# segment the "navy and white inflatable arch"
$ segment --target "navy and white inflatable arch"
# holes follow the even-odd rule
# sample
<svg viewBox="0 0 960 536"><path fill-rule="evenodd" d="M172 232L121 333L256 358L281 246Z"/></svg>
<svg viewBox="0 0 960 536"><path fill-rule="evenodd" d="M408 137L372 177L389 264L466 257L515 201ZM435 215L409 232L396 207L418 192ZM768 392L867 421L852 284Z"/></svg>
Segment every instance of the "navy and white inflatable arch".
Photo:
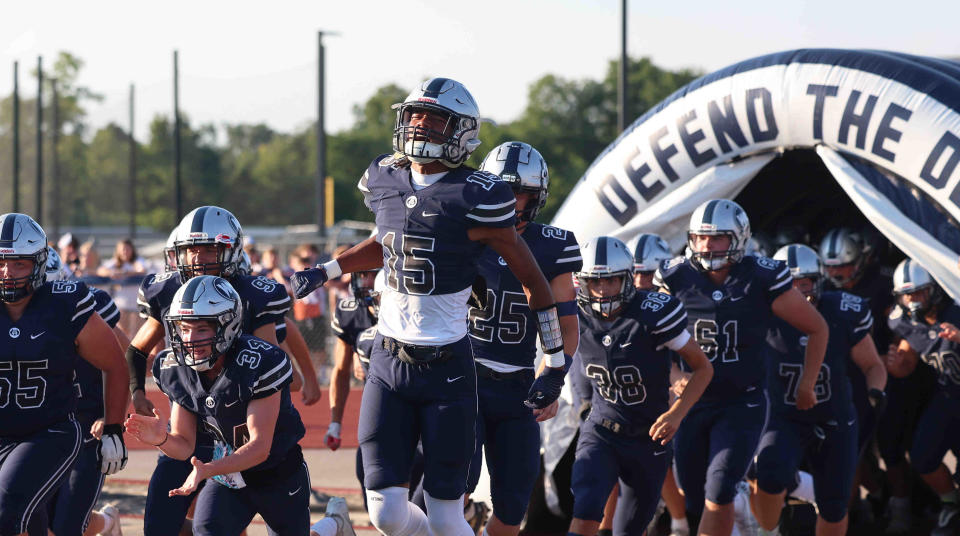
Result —
<svg viewBox="0 0 960 536"><path fill-rule="evenodd" d="M683 243L688 218L696 206L708 198L734 198L780 151L799 148L814 149L832 175L861 212L897 247L926 267L955 299L960 299L960 280L957 276L957 261L960 254L960 79L960 63L893 52L825 49L803 49L767 55L739 63L693 81L641 116L593 162L557 214L553 224L575 231L581 240L607 234L629 241L642 232L658 233L676 247Z"/></svg>

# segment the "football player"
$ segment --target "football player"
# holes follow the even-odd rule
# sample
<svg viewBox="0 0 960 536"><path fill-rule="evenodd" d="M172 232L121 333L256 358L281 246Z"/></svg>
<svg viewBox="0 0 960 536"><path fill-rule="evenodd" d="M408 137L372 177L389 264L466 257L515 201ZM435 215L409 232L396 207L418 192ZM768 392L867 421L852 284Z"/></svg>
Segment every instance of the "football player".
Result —
<svg viewBox="0 0 960 536"><path fill-rule="evenodd" d="M685 495L688 518L702 517L699 525L701 534L730 535L734 521L733 498L755 452L766 421L768 405L764 390L767 327L772 316L779 316L808 337L803 372L798 381L796 406L803 411L815 405L815 386L828 338L828 327L822 316L791 284L790 271L783 262L744 254L751 233L748 217L737 203L724 199L714 199L701 204L692 214L688 232L689 256L662 264L654 282L683 302L689 315L689 327L715 368L714 378L703 396L687 417L675 438L675 469L681 489Z"/></svg>
<svg viewBox="0 0 960 536"><path fill-rule="evenodd" d="M395 154L376 157L358 184L375 216L378 233L322 266L294 274L291 281L297 297L305 296L334 276L384 267L387 286L381 297L378 337L371 355L369 377L362 397L359 433L371 519L375 527L389 536L429 534L472 535L461 511L468 470L475 447L475 427L477 411L476 372L467 331L468 300L477 275L477 263L486 245L502 256L525 290L546 350L548 367L534 382L526 401L540 415L558 398L564 376L564 355L558 312L550 288L524 241L520 240L515 229L516 200L510 186L492 174L462 165L479 144L480 115L474 99L462 84L444 77L426 80L399 105L393 143ZM430 520L407 500L411 464L419 437L424 450L426 503Z"/></svg>
<svg viewBox="0 0 960 536"><path fill-rule="evenodd" d="M902 338L895 350L890 353L888 367L892 375L905 378L916 368L921 360L937 372L938 382L934 393L917 423L910 454L910 462L923 479L940 497L943 505L936 528L930 533L937 536L957 534L960 530L960 507L955 484L947 468L942 462L948 449L960 450L960 343L950 339L953 326L960 325L960 306L950 300L929 273L913 259L905 259L895 269L893 279L897 305L890 315L889 324L894 333Z"/></svg>
<svg viewBox="0 0 960 536"><path fill-rule="evenodd" d="M46 281L47 241L43 229L28 215L10 213L0 216L0 329L5 339L0 346L0 508L0 534L46 534L48 529L48 502L67 476L81 450L84 433L74 415L77 408L77 394L74 388L74 373L78 356L104 372L103 436L96 448L97 467L104 474L114 474L125 466L127 459L121 424L128 400L126 388L126 371L121 350L111 329L97 313L95 299L86 285L78 281Z"/></svg>
<svg viewBox="0 0 960 536"><path fill-rule="evenodd" d="M177 270L148 275L141 285L138 302L145 321L131 342L126 354L131 370L130 387L136 412L151 417L153 408L145 395L146 353L168 336L163 319L177 290L192 277L205 274L225 277L242 297L244 304L241 330L273 344L277 342L277 325L284 323L284 313L290 308L290 299L283 286L270 279L243 275L238 271L244 238L240 224L228 210L212 206L204 206L195 209L186 215L177 227L173 245ZM161 452L148 491L144 520L144 532L146 536L178 534L186 516L192 497L169 496L168 491L181 484L191 470L190 464L167 456ZM196 457L208 462L213 452L212 439L202 432L198 436Z"/></svg>
<svg viewBox="0 0 960 536"><path fill-rule="evenodd" d="M536 340L536 319L529 307L521 283L510 271L500 254L488 247L479 261L479 274L487 283L482 307L470 308L470 333L476 364L478 402L477 443L467 488L468 495L474 492L480 477L482 463L481 454L485 449L490 482L493 512L485 531L488 536L514 536L518 533L540 466L540 431L538 423L556 414L556 404L537 416L523 403L535 378ZM549 283L558 308L564 335L564 353L573 356L577 346L577 325L575 296L572 273L581 267L579 246L572 232L534 222L547 199L549 184L547 163L535 148L523 142L505 142L486 155L480 169L492 173L512 187L516 200L516 228Z"/></svg>
<svg viewBox="0 0 960 536"><path fill-rule="evenodd" d="M857 368L849 370L854 402L860 424L859 443L866 456L871 456L870 449L862 448L876 429L878 449L888 471L886 476L890 491L888 532L895 534L906 532L912 528L910 497L910 481L905 454L911 443L914 426L928 400L928 394L934 390L935 374L927 367L922 367L905 379L891 376L887 389L889 403L884 413L877 416L869 403L865 379ZM892 282L890 275L881 271L879 265L870 259L867 251L875 248L866 245L861 233L842 227L829 230L821 241L819 251L825 267L829 282L833 287L868 299L874 319L886 319L893 305ZM885 322L876 322L872 331L875 343L879 351L887 352L893 340L890 329ZM861 463L861 476L870 475Z"/></svg>
<svg viewBox="0 0 960 536"><path fill-rule="evenodd" d="M68 476L49 504L51 529L54 534L66 536L71 535L119 534L119 519L116 515L116 507L106 508L100 512L92 510L98 500L105 476L99 469L97 462L98 442L102 433L104 409L103 392L103 372L82 359L76 365L74 385L78 398L76 418L79 422L83 436L83 442L79 455ZM129 338L118 324L120 313L109 294L95 287L88 287L94 298L96 311L112 330L121 349L129 345ZM47 246L46 281L63 281L68 279L67 270L55 248Z"/></svg>
<svg viewBox="0 0 960 536"><path fill-rule="evenodd" d="M633 258L623 243L615 238L600 237L583 246L583 267L577 274L577 299L580 311L580 358L585 376L590 380L592 408L580 430L571 482L574 499L574 516L568 534L587 536L596 535L610 491L619 478L620 498L614 519L614 534L621 536L642 534L655 512L669 461L670 442L682 420L710 383L713 367L686 328L686 313L680 300L665 294L636 289L633 283ZM683 393L671 406L669 402L671 350L678 352L693 372Z"/></svg>
<svg viewBox="0 0 960 536"><path fill-rule="evenodd" d="M773 530L779 522L786 492L796 482L796 472L802 460L808 462L813 478L818 516L816 530L817 536L844 535L847 529L847 508L858 457L857 415L853 406L847 361L851 360L863 373L872 405L881 407L885 402L886 371L870 335L873 319L868 303L860 297L843 291L823 291L823 268L817 253L805 245L790 244L777 251L773 258L787 264L793 279L793 287L818 309L829 325L829 340L815 388L816 404L808 410L798 410L796 403L797 380L802 376L807 338L803 333L779 318L775 319L766 339L777 355L774 362L766 368L771 407L771 418L761 440L756 462L757 484L752 502L759 525L766 530Z"/></svg>
<svg viewBox="0 0 960 536"><path fill-rule="evenodd" d="M140 441L155 446L172 459L189 460L191 471L179 485L166 491L171 496L188 497L199 491L193 525L194 535L239 535L258 513L275 534L303 536L309 529L310 480L298 441L304 436L305 428L291 401L289 386L294 372L290 361L280 347L241 332L245 318L241 295L223 278L200 274L178 288L164 317L172 349L157 355L152 370L154 379L172 403L169 423L155 408L151 417L133 414L126 421L127 430ZM196 458L198 426L214 438L214 451L211 461ZM206 478L213 481L199 489Z"/></svg>

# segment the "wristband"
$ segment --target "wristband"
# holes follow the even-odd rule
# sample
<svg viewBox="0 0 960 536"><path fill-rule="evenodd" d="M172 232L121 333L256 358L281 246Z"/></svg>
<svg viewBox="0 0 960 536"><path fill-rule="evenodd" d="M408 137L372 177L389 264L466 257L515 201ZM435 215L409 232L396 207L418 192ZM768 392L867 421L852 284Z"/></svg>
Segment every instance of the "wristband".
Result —
<svg viewBox="0 0 960 536"><path fill-rule="evenodd" d="M328 434L338 437L340 436L341 427L341 423L337 422L331 422L328 428Z"/></svg>
<svg viewBox="0 0 960 536"><path fill-rule="evenodd" d="M325 271L327 275L328 279L334 279L340 277L343 273L342 269L336 259L332 259L334 260L329 261L321 266Z"/></svg>
<svg viewBox="0 0 960 536"><path fill-rule="evenodd" d="M163 440L159 443L151 446L153 446L158 448L160 447L167 442L167 441L169 437L169 431L165 431L165 436Z"/></svg>
<svg viewBox="0 0 960 536"><path fill-rule="evenodd" d="M552 368L565 368L565 359L563 353L545 354L546 366Z"/></svg>
<svg viewBox="0 0 960 536"><path fill-rule="evenodd" d="M577 303L574 299L569 301L560 302L556 303L559 316L575 316L578 314L577 307Z"/></svg>
<svg viewBox="0 0 960 536"><path fill-rule="evenodd" d="M534 311L536 315L538 329L544 353L548 355L560 353L563 349L563 341L559 323L558 306L554 304L547 307ZM562 366L562 363L556 367Z"/></svg>
<svg viewBox="0 0 960 536"><path fill-rule="evenodd" d="M128 366L128 370L130 382L129 385L131 394L137 390L145 390L145 383L147 356L142 350L130 344L126 351L125 356Z"/></svg>

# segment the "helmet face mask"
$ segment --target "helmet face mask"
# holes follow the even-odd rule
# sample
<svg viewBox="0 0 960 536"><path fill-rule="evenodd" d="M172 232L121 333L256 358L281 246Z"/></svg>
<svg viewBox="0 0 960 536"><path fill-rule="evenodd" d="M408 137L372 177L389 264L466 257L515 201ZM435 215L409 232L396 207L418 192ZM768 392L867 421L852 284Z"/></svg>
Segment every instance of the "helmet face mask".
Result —
<svg viewBox="0 0 960 536"><path fill-rule="evenodd" d="M897 305L913 322L925 322L926 315L935 310L944 299L944 294L939 285L925 269L913 260L908 258L903 261L895 268L893 280L894 284L893 291Z"/></svg>
<svg viewBox="0 0 960 536"><path fill-rule="evenodd" d="M706 202L697 207L691 216L687 237L687 246L689 250L689 258L693 266L700 270L709 272L725 269L742 260L751 235L749 220L744 210L735 202L724 199L714 199ZM724 247L716 248L711 245L722 241L707 237L722 237L727 236L730 240Z"/></svg>
<svg viewBox="0 0 960 536"><path fill-rule="evenodd" d="M849 287L860 277L864 264L863 246L860 236L848 228L837 228L829 231L821 241L820 250L822 260L825 267L828 279L839 288Z"/></svg>
<svg viewBox="0 0 960 536"><path fill-rule="evenodd" d="M451 168L461 165L480 144L478 136L480 121L478 108L474 99L461 83L445 78L434 78L424 82L401 103L393 106L398 110L393 136L393 150L403 154L412 161L421 164L439 161Z"/></svg>
<svg viewBox="0 0 960 536"><path fill-rule="evenodd" d="M191 367L198 371L210 370L216 363L220 356L227 352L239 335L241 327L242 309L240 296L225 279L209 275L197 277L183 284L173 297L169 310L164 319L171 342L171 346L177 358L183 365ZM205 322L209 322L209 330L203 328Z"/></svg>
<svg viewBox="0 0 960 536"><path fill-rule="evenodd" d="M375 297L379 299L379 292L375 292L375 281L381 270L371 270L369 271L355 272L351 274L350 281L351 290L356 300L363 305L368 306L375 306Z"/></svg>
<svg viewBox="0 0 960 536"><path fill-rule="evenodd" d="M46 282L46 266L48 255L48 248L44 231L33 219L23 214L9 213L0 216L0 261L9 261L6 276L0 278L0 302L12 303L23 300ZM32 264L23 264L16 261L27 261Z"/></svg>
<svg viewBox="0 0 960 536"><path fill-rule="evenodd" d="M605 320L610 320L616 317L627 303L634 297L636 290L633 281L633 258L622 241L611 237L600 237L588 243L581 249L583 264L581 271L574 273L577 285L577 301L581 308L599 318Z"/></svg>

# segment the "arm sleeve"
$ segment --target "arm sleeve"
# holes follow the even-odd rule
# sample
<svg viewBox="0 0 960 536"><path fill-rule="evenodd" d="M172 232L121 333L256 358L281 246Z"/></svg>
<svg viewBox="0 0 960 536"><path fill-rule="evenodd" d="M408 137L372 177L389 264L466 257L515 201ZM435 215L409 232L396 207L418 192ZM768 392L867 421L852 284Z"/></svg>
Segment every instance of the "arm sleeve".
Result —
<svg viewBox="0 0 960 536"><path fill-rule="evenodd" d="M291 383L293 369L290 361L283 352L278 349L274 349L270 354L274 357L271 359L262 359L259 369L259 376L253 385L253 399L265 398L275 393L280 391Z"/></svg>

